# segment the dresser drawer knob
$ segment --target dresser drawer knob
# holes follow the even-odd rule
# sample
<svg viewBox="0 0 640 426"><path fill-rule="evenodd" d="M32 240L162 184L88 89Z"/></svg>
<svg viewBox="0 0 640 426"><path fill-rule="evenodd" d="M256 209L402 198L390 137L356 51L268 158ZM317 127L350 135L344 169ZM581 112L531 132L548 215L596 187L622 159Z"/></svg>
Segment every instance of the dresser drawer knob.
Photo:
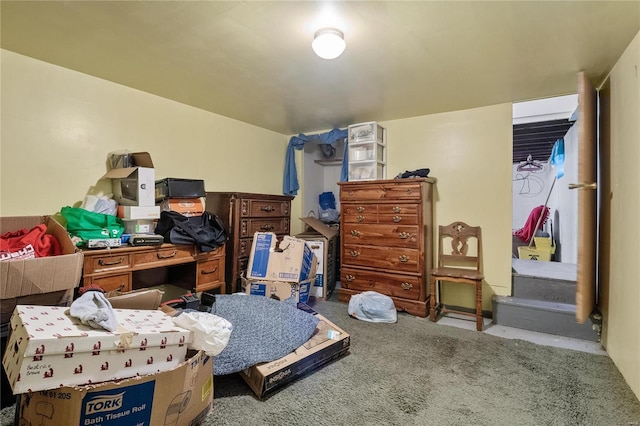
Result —
<svg viewBox="0 0 640 426"><path fill-rule="evenodd" d="M349 190L348 193L349 196L353 196L354 195L354 191L353 190Z"/></svg>
<svg viewBox="0 0 640 426"><path fill-rule="evenodd" d="M400 232L398 235L400 239L408 239L410 236L410 234L406 232Z"/></svg>
<svg viewBox="0 0 640 426"><path fill-rule="evenodd" d="M401 255L399 256L399 260L401 263L405 263L409 261L409 257L405 255Z"/></svg>
<svg viewBox="0 0 640 426"><path fill-rule="evenodd" d="M203 269L201 269L201 274L203 274L203 275L215 273L218 269L217 265L215 268L214 266L211 270L207 271Z"/></svg>
<svg viewBox="0 0 640 426"><path fill-rule="evenodd" d="M161 254L163 253L158 252L157 254L157 258L160 259L166 259L174 257L177 255L177 251L175 250L170 253L166 255Z"/></svg>
<svg viewBox="0 0 640 426"><path fill-rule="evenodd" d="M274 225L268 224L260 227L261 230L265 231L269 231L274 229Z"/></svg>
<svg viewBox="0 0 640 426"><path fill-rule="evenodd" d="M354 230L351 231L351 235L354 236L360 236L360 231L354 229Z"/></svg>
<svg viewBox="0 0 640 426"><path fill-rule="evenodd" d="M399 216L393 216L393 218L392 219L394 223L399 223L401 221L401 217Z"/></svg>
<svg viewBox="0 0 640 426"><path fill-rule="evenodd" d="M345 276L345 278L347 282L351 282L355 280L355 276L351 275L349 275L349 274Z"/></svg>
<svg viewBox="0 0 640 426"><path fill-rule="evenodd" d="M403 290L410 290L413 286L412 284L407 282L403 282L402 284L401 282L401 286Z"/></svg>
<svg viewBox="0 0 640 426"><path fill-rule="evenodd" d="M363 222L365 218L366 217L362 215L358 215L356 218L357 222Z"/></svg>
<svg viewBox="0 0 640 426"><path fill-rule="evenodd" d="M407 194L411 194L413 193L413 189L412 188L408 188L406 191Z"/></svg>
<svg viewBox="0 0 640 426"><path fill-rule="evenodd" d="M100 259L98 260L98 264L101 266L112 266L120 264L123 262L124 262L125 258L126 257L122 256L118 259L110 262L105 261L104 259Z"/></svg>
<svg viewBox="0 0 640 426"><path fill-rule="evenodd" d="M351 257L355 257L354 258L359 256L360 254L360 252L356 250L351 250L350 253Z"/></svg>
<svg viewBox="0 0 640 426"><path fill-rule="evenodd" d="M365 207L361 206L357 206L359 207L356 207L356 211L359 213L361 213L365 211Z"/></svg>
<svg viewBox="0 0 640 426"><path fill-rule="evenodd" d="M260 209L263 211L267 212L271 212L275 210L275 208L273 206L269 205L268 206L264 206Z"/></svg>
<svg viewBox="0 0 640 426"><path fill-rule="evenodd" d="M394 206L392 209L393 213L400 213L402 210L403 209L399 206Z"/></svg>

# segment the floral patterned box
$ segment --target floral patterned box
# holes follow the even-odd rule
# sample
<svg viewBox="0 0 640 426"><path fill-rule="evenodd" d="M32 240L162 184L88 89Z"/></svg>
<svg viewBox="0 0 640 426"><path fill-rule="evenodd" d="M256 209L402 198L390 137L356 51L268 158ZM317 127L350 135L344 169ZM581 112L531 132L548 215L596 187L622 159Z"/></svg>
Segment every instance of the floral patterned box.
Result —
<svg viewBox="0 0 640 426"><path fill-rule="evenodd" d="M11 334L2 361L14 394L115 380L166 371L185 361L187 346L192 338L190 331L174 325L170 317L161 311L151 310L114 309L119 328L114 332L92 328L81 323L79 319L69 316L67 307L28 305L17 305L10 322Z"/></svg>

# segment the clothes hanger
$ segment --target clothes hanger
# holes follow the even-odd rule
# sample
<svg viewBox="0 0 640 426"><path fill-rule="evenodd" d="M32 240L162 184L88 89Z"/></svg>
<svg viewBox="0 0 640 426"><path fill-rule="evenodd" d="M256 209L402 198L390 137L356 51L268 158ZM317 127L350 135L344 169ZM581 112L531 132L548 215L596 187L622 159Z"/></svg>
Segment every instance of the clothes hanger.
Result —
<svg viewBox="0 0 640 426"><path fill-rule="evenodd" d="M543 166L539 163L538 162L533 160L531 155L528 155L527 160L518 165L516 170L519 172L522 171L531 171L529 172L539 171L543 169Z"/></svg>

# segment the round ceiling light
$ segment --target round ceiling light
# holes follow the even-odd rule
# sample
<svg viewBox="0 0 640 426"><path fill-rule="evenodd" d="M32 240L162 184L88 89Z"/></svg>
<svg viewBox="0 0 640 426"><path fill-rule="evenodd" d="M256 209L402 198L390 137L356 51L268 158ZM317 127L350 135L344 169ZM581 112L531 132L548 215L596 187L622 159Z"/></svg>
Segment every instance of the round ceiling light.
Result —
<svg viewBox="0 0 640 426"><path fill-rule="evenodd" d="M333 28L322 28L315 32L314 39L312 43L312 47L315 53L320 57L324 59L334 59L341 55L344 50L345 50L346 44L344 40L344 34L340 30Z"/></svg>

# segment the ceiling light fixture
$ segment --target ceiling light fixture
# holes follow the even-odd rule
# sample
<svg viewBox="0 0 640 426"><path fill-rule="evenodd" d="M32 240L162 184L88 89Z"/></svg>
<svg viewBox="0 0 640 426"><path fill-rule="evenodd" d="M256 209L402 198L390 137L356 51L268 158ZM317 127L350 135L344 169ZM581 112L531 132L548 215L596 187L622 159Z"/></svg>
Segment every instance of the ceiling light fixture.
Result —
<svg viewBox="0 0 640 426"><path fill-rule="evenodd" d="M334 28L323 28L315 31L314 39L312 43L312 47L315 53L320 57L324 59L334 59L341 55L345 49L346 45L343 32Z"/></svg>

